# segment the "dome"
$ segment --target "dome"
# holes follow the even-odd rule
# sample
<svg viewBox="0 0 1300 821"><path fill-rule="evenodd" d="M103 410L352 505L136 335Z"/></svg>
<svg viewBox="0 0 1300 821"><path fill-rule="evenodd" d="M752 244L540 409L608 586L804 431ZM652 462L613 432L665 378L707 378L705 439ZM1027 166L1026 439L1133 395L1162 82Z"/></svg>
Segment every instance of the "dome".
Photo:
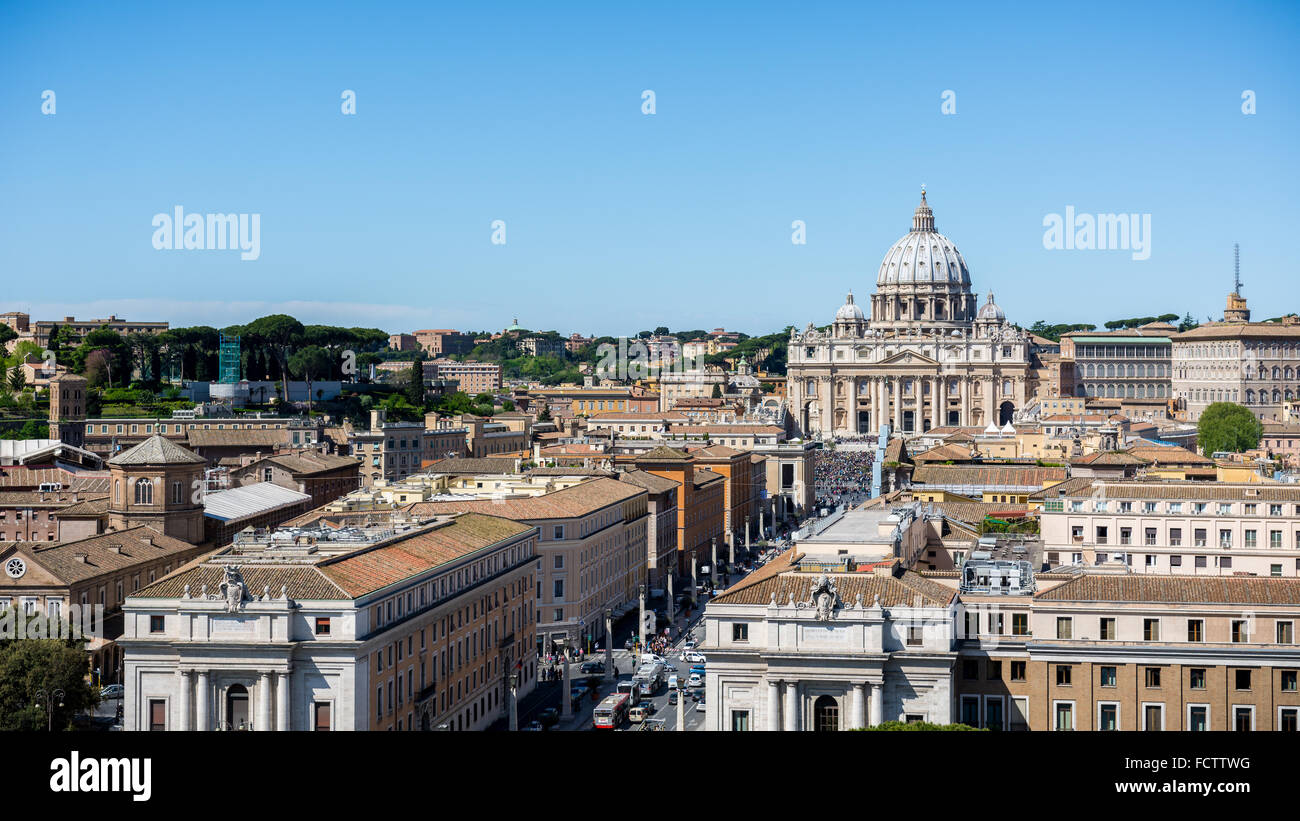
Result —
<svg viewBox="0 0 1300 821"><path fill-rule="evenodd" d="M835 317L835 321L865 321L865 316L861 308L854 303L854 298L851 290L847 296L846 303L837 310Z"/></svg>
<svg viewBox="0 0 1300 821"><path fill-rule="evenodd" d="M986 304L981 307L978 313L978 319L1004 321L1006 317L1001 308L995 304L993 295L990 291Z"/></svg>
<svg viewBox="0 0 1300 821"><path fill-rule="evenodd" d="M933 214L926 201L923 188L921 201L914 214L912 231L896 241L883 258L878 276L877 285L909 284L946 284L969 287L971 280L965 260L950 239L935 231Z"/></svg>

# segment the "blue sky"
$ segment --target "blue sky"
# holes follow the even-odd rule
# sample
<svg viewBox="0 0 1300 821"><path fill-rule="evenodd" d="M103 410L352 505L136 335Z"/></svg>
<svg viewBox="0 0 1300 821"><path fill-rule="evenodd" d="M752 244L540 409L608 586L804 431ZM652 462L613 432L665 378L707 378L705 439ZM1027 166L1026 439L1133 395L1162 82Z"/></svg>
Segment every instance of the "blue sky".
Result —
<svg viewBox="0 0 1300 821"><path fill-rule="evenodd" d="M1013 322L1094 321L1167 312L1220 315L1231 280L1232 243L1241 243L1244 292L1259 319L1300 309L1296 256L1300 6L1294 3L1009 5L962 3L656 4L265 4L17 4L0 0L0 310L29 310L40 318L103 315L221 326L284 310L305 321L410 329L527 327L608 335L662 325L764 332L830 319L850 287L865 303L885 251L908 227L923 182L939 229L961 248L980 294L992 289ZM261 214L261 255L245 262L237 252L154 250L151 220L179 205L187 211ZM1080 212L1151 214L1151 256L1139 262L1127 251L1046 250L1042 218L1068 206ZM344 88L357 94L356 116L339 112ZM790 243L792 220L807 224L807 245ZM491 243L493 220L506 221L506 245ZM956 92L956 115L940 113L944 90ZM56 92L56 114L40 113L45 89ZM656 114L641 114L644 89L656 94ZM1256 92L1256 114L1241 113L1246 89Z"/></svg>

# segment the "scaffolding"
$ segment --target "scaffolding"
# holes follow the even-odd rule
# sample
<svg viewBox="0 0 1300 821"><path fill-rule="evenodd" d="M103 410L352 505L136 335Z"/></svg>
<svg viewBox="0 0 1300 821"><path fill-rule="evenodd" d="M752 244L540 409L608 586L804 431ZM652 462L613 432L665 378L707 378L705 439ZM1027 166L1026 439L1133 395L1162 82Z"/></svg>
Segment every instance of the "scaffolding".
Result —
<svg viewBox="0 0 1300 821"><path fill-rule="evenodd" d="M240 382L241 370L240 360L241 356L240 336L228 336L222 332L220 337L219 358L219 382L223 384L234 384Z"/></svg>

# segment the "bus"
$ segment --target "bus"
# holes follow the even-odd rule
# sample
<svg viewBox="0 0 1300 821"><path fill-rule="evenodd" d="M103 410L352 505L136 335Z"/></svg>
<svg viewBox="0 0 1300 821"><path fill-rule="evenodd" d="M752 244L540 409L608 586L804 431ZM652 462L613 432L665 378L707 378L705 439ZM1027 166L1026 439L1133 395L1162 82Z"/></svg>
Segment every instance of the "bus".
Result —
<svg viewBox="0 0 1300 821"><path fill-rule="evenodd" d="M625 693L617 693L606 697L595 709L593 715L593 723L595 728L602 729L617 729L628 716L629 704L629 696Z"/></svg>
<svg viewBox="0 0 1300 821"><path fill-rule="evenodd" d="M642 682L636 678L628 679L625 678L618 681L616 685L616 693L628 696L629 702L629 707L639 704L643 696L648 694L642 687Z"/></svg>

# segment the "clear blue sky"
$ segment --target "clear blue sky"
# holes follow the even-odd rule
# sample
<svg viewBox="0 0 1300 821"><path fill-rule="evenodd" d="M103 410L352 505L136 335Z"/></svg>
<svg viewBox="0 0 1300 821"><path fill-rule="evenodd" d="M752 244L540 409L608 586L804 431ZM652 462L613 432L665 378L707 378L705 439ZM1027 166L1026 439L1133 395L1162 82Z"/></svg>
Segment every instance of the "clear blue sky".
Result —
<svg viewBox="0 0 1300 821"><path fill-rule="evenodd" d="M1300 309L1296 241L1300 138L1300 3L1110 3L991 6L981 3L620 4L302 3L17 4L0 2L0 310L28 310L41 318L108 314L221 326L284 310L305 321L376 326L395 331L428 327L501 328L517 316L528 327L616 335L662 324L678 329L725 327L755 334L830 319L850 287L865 301L886 248L907 230L923 182L939 228L961 248L980 294L993 289L1012 321L1092 321L1173 311L1220 315L1231 280L1232 242L1241 242L1244 292L1258 318ZM261 257L249 262L228 251L154 251L151 219L179 204L189 212L260 213ZM1153 253L1143 262L1124 251L1045 251L1042 218L1069 205L1087 213L1150 213ZM357 115L340 114L342 90L357 92ZM491 222L506 220L507 245L491 244ZM806 221L808 244L791 245L791 224ZM641 114L642 90L656 91L657 114ZM44 89L56 91L57 114L40 113ZM941 115L941 93L956 92L957 114ZM1257 114L1240 112L1245 88L1257 93Z"/></svg>

